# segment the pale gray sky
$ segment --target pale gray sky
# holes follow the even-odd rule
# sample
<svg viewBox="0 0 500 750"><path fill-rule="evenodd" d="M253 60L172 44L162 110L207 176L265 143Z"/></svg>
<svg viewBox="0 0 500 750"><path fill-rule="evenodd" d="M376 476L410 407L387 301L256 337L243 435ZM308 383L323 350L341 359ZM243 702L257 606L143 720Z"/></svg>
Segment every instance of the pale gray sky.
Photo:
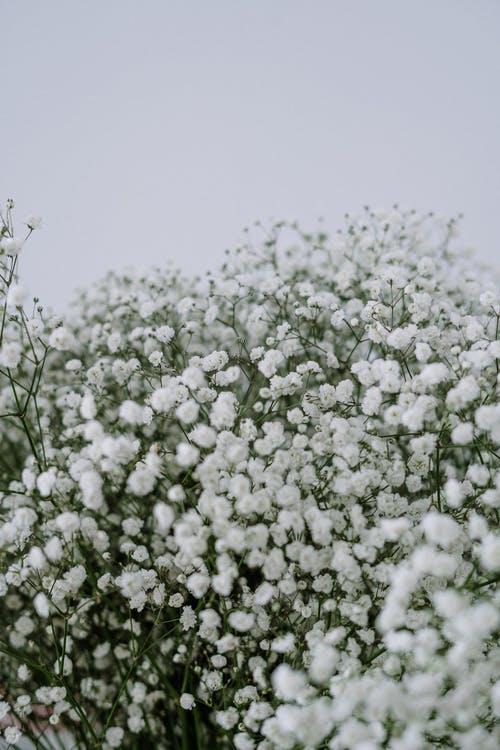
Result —
<svg viewBox="0 0 500 750"><path fill-rule="evenodd" d="M27 246L22 273L29 288L58 309L67 303L74 287L91 282L113 266L159 264L170 258L192 271L212 267L220 261L225 248L237 245L243 227L256 219L294 218L311 228L321 214L334 230L345 212L366 204L379 208L394 204L453 215L464 211L463 236L490 263L500 268L500 45L500 3L496 0L192 0L42 0L0 0L3 62L0 105L1 165L0 200L15 197L20 220L28 213L42 214L45 228Z"/></svg>

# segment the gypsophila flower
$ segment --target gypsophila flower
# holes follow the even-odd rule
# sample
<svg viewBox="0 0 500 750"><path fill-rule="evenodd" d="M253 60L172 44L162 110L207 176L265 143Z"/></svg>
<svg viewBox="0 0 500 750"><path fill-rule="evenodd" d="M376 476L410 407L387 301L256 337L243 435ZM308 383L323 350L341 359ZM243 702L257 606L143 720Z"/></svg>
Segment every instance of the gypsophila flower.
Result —
<svg viewBox="0 0 500 750"><path fill-rule="evenodd" d="M115 273L82 294L64 320L24 307L25 294L15 274L2 290L6 314L0 341L1 442L0 591L3 630L0 665L2 739L50 731L82 748L186 747L249 750L411 750L433 748L497 750L500 745L499 632L500 509L499 296L497 285L455 248L455 222L407 211L367 211L348 217L346 230L330 240L323 232L296 235L296 246L285 247L293 227L283 223L229 255L221 271L192 280L173 270ZM18 253L10 215L0 212L2 277L8 281Z"/></svg>
<svg viewBox="0 0 500 750"><path fill-rule="evenodd" d="M7 296L7 307L13 308L22 306L25 301L28 294L26 288L21 285L17 283L12 283L9 289Z"/></svg>
<svg viewBox="0 0 500 750"><path fill-rule="evenodd" d="M42 220L41 216L29 215L25 220L24 222L29 229L34 230L38 229L42 226Z"/></svg>
<svg viewBox="0 0 500 750"><path fill-rule="evenodd" d="M17 237L9 237L3 236L0 241L0 251L8 255L13 256L17 256L20 252L22 248L23 244L22 240Z"/></svg>
<svg viewBox="0 0 500 750"><path fill-rule="evenodd" d="M15 342L5 342L0 347L0 366L7 368L15 369L19 365L22 355L22 348Z"/></svg>
<svg viewBox="0 0 500 750"><path fill-rule="evenodd" d="M180 622L184 631L188 631L194 627L196 623L196 615L193 609L189 606L184 606L182 612Z"/></svg>
<svg viewBox="0 0 500 750"><path fill-rule="evenodd" d="M18 742L21 737L21 733L19 729L13 726L5 727L3 734L4 738L8 745L14 745Z"/></svg>
<svg viewBox="0 0 500 750"><path fill-rule="evenodd" d="M194 696L188 693L183 693L180 697L180 706L185 710L192 710L195 704Z"/></svg>
<svg viewBox="0 0 500 750"><path fill-rule="evenodd" d="M53 347L59 351L66 351L74 347L74 338L70 332L66 328L62 327L57 327L51 334L48 342L49 346Z"/></svg>

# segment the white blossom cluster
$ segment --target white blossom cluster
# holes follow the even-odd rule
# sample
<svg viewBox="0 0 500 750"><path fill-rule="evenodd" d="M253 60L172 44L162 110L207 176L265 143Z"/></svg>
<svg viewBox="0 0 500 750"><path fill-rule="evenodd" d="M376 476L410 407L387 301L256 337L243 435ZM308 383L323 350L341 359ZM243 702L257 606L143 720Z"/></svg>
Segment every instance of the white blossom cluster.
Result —
<svg viewBox="0 0 500 750"><path fill-rule="evenodd" d="M48 358L30 412L39 430L21 431L18 465L1 467L0 536L0 720L8 743L21 730L42 747L47 724L71 730L79 748L119 748L275 750L429 750L433 748L497 750L500 745L500 530L499 286L451 248L456 223L410 212L370 212L348 217L346 230L329 239L322 233L307 235L278 223L255 249L253 240L230 255L218 275L189 280L173 271L114 275L84 294L62 327L37 318L36 335ZM15 325L0 351L1 411L10 414L0 436L5 439L19 415L10 387L30 349L26 337L14 339Z"/></svg>

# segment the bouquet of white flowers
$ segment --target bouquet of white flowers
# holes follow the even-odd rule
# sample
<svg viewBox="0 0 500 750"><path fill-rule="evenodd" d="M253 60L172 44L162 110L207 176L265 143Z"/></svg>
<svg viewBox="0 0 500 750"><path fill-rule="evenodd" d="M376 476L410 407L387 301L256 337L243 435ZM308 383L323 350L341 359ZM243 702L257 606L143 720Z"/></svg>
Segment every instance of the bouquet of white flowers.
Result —
<svg viewBox="0 0 500 750"><path fill-rule="evenodd" d="M398 210L347 216L347 229L330 238L280 223L230 254L218 274L188 279L174 271L111 275L82 295L63 324L36 306L26 311L15 267L23 242L15 239L8 206L0 240L2 326L0 340L0 719L6 744L15 744L23 732L39 748L62 747L60 729L71 732L73 748L192 750L232 748L239 750L425 750L435 748L498 750L500 743L500 592L500 510L499 286L451 248L456 223Z"/></svg>

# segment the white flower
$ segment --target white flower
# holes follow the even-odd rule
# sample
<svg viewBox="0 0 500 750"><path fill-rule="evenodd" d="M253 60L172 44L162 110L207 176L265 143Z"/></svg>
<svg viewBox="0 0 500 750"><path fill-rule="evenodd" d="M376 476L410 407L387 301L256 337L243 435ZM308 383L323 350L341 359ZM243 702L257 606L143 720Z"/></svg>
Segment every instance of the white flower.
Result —
<svg viewBox="0 0 500 750"><path fill-rule="evenodd" d="M43 549L45 555L50 561L55 562L61 559L63 555L63 550L61 542L59 538L55 536L51 536L46 543ZM60 530L62 530L64 536L70 535L72 532L65 528ZM78 525L75 530L79 528L79 521Z"/></svg>
<svg viewBox="0 0 500 750"><path fill-rule="evenodd" d="M458 748L498 748L495 717L500 711L494 639L500 622L495 578L500 568L500 548L496 517L500 504L498 333L499 295L493 281L453 249L454 222L395 210L349 214L346 231L327 238L299 233L289 244L290 225L273 227L260 247L255 237L227 259L220 272L194 280L169 269L111 274L80 298L64 321L37 310L32 319L20 312L21 290L11 286L0 348L0 415L0 437L5 456L0 496L0 550L4 564L0 578L4 639L17 659L5 653L0 661L0 684L20 683L5 699L27 727L32 705L47 707L36 714L41 733L52 725L72 728L76 718L68 695L90 704L106 749L131 744L168 746L176 707L194 711L196 704L211 705L211 715L197 711L197 743L247 750L329 746L330 750L409 750L448 739ZM68 689L46 683L42 671L28 668L46 657ZM180 673L189 678L175 698L164 690ZM0 259L8 273L18 264L2 250ZM0 218L11 233L10 202ZM120 696L108 727L110 698ZM127 675L140 656L139 672ZM69 346L79 354L60 355Z"/></svg>
<svg viewBox="0 0 500 750"><path fill-rule="evenodd" d="M200 364L201 369L205 372L211 372L217 370L221 370L227 363L229 359L227 352L223 351L215 351L201 359Z"/></svg>
<svg viewBox="0 0 500 750"><path fill-rule="evenodd" d="M263 375L267 378L271 378L276 372L279 366L284 360L284 356L281 351L274 349L269 349L264 355L258 365L258 368Z"/></svg>
<svg viewBox="0 0 500 750"><path fill-rule="evenodd" d="M172 508L164 502L155 503L153 510L155 520L159 531L164 533L169 531L173 523L175 515Z"/></svg>
<svg viewBox="0 0 500 750"><path fill-rule="evenodd" d="M40 216L30 215L28 216L27 216L24 222L29 229L34 230L41 228L42 223L42 219Z"/></svg>
<svg viewBox="0 0 500 750"><path fill-rule="evenodd" d="M272 675L272 682L274 689L280 698L290 701L300 701L303 696L308 693L308 683L305 673L292 669L288 664L284 663L276 668Z"/></svg>
<svg viewBox="0 0 500 750"><path fill-rule="evenodd" d="M192 710L195 704L195 700L193 695L189 693L182 693L180 697L180 706L185 710Z"/></svg>
<svg viewBox="0 0 500 750"><path fill-rule="evenodd" d="M445 363L436 362L428 364L420 371L420 379L424 384L425 386L430 387L437 385L446 380L449 376L449 370Z"/></svg>
<svg viewBox="0 0 500 750"><path fill-rule="evenodd" d="M175 608L178 608L182 606L184 602L184 597L179 593L175 593L177 594L172 594L169 598L168 602L168 606Z"/></svg>
<svg viewBox="0 0 500 750"><path fill-rule="evenodd" d="M210 579L208 575L200 573L194 573L188 577L186 583L186 587L193 596L198 599L202 598L208 590L210 585Z"/></svg>
<svg viewBox="0 0 500 750"><path fill-rule="evenodd" d="M500 442L500 404L480 406L475 413L475 419L477 426L481 429L489 432L495 441Z"/></svg>
<svg viewBox="0 0 500 750"><path fill-rule="evenodd" d="M293 651L295 644L295 636L291 633L286 633L285 635L274 639L271 644L271 649L278 653L289 653Z"/></svg>
<svg viewBox="0 0 500 750"><path fill-rule="evenodd" d="M148 360L153 366L159 366L163 358L163 354L161 351L155 350L149 355Z"/></svg>
<svg viewBox="0 0 500 750"><path fill-rule="evenodd" d="M145 412L143 406L129 399L120 404L119 413L120 419L129 424L138 425L146 422L145 417Z"/></svg>
<svg viewBox="0 0 500 750"><path fill-rule="evenodd" d="M155 336L157 340L163 343L167 344L171 341L175 334L175 330L170 326L166 325L160 327L155 330Z"/></svg>
<svg viewBox="0 0 500 750"><path fill-rule="evenodd" d="M21 239L17 237L3 237L0 241L0 251L2 251L6 254L12 256L17 256L20 252L23 246L23 243Z"/></svg>
<svg viewBox="0 0 500 750"><path fill-rule="evenodd" d="M122 337L121 332L115 331L108 337L107 342L107 346L110 352L113 353L117 352L120 348L122 341Z"/></svg>
<svg viewBox="0 0 500 750"><path fill-rule="evenodd" d="M9 726L4 729L4 738L8 745L16 745L21 737L21 731L17 727L13 726Z"/></svg>
<svg viewBox="0 0 500 750"><path fill-rule="evenodd" d="M73 567L68 571L64 574L64 578L67 582L69 586L70 591L75 593L85 580L87 576L86 571L83 565L78 565Z"/></svg>
<svg viewBox="0 0 500 750"><path fill-rule="evenodd" d="M121 746L124 735L124 730L120 727L112 726L107 729L105 736L106 741L111 748L118 748Z"/></svg>
<svg viewBox="0 0 500 750"><path fill-rule="evenodd" d="M41 547L35 546L30 549L26 559L27 564L36 570L40 570L46 567L46 559Z"/></svg>
<svg viewBox="0 0 500 750"><path fill-rule="evenodd" d="M185 443L179 443L177 447L176 456L176 460L179 465L183 467L188 467L193 465L197 463L199 456L199 450L195 446Z"/></svg>
<svg viewBox="0 0 500 750"><path fill-rule="evenodd" d="M376 387L368 388L363 399L362 406L362 410L364 414L370 415L374 415L378 413L381 406L382 400L382 395L380 390Z"/></svg>
<svg viewBox="0 0 500 750"><path fill-rule="evenodd" d="M451 438L453 443L458 444L466 444L470 443L473 439L474 428L472 423L468 422L464 423L461 423L454 427L451 433Z"/></svg>
<svg viewBox="0 0 500 750"><path fill-rule="evenodd" d="M129 729L132 733L140 733L144 727L145 723L144 719L140 716L130 716L127 720L127 725Z"/></svg>
<svg viewBox="0 0 500 750"><path fill-rule="evenodd" d="M37 613L40 617L45 618L49 616L50 609L49 604L49 600L43 592L39 592L34 599L34 606Z"/></svg>
<svg viewBox="0 0 500 750"><path fill-rule="evenodd" d="M429 512L424 517L422 521L422 527L427 538L432 542L446 548L453 544L461 535L462 531L458 523L449 516L434 512Z"/></svg>
<svg viewBox="0 0 500 750"><path fill-rule="evenodd" d="M324 684L329 680L336 670L340 657L339 651L333 646L327 643L318 642L312 649L312 659L309 668L309 674L312 680L319 684Z"/></svg>
<svg viewBox="0 0 500 750"><path fill-rule="evenodd" d="M230 626L235 630L239 632L245 632L251 630L255 622L255 616L253 613L240 611L234 611L230 613L228 620Z"/></svg>
<svg viewBox="0 0 500 750"><path fill-rule="evenodd" d="M199 406L194 400L190 399L178 406L175 412L177 418L181 420L183 423L188 424L195 422L198 417L199 411Z"/></svg>
<svg viewBox="0 0 500 750"><path fill-rule="evenodd" d="M428 343L424 342L417 342L415 346L415 356L417 360L422 363L426 363L432 354L431 348Z"/></svg>
<svg viewBox="0 0 500 750"><path fill-rule="evenodd" d="M10 307L22 307L28 295L26 288L21 285L17 283L13 283L10 287L8 291L7 300L7 305Z"/></svg>
<svg viewBox="0 0 500 750"><path fill-rule="evenodd" d="M13 369L19 365L22 355L22 350L20 346L17 342L4 342L0 348L0 366Z"/></svg>
<svg viewBox="0 0 500 750"><path fill-rule="evenodd" d="M70 534L76 532L80 527L80 520L79 516L75 513L70 511L65 511L56 516L56 525L59 530L65 534Z"/></svg>
<svg viewBox="0 0 500 750"><path fill-rule="evenodd" d="M95 471L86 471L80 476L79 483L82 494L82 501L84 506L91 510L97 510L101 508L104 502L103 492L102 491L102 477Z"/></svg>
<svg viewBox="0 0 500 750"><path fill-rule="evenodd" d="M482 540L479 552L481 563L484 569L491 571L500 570L500 535L491 534L487 534Z"/></svg>
<svg viewBox="0 0 500 750"><path fill-rule="evenodd" d="M151 396L150 402L153 409L158 412L168 413L174 406L177 400L176 392L174 387L162 387L153 392Z"/></svg>
<svg viewBox="0 0 500 750"><path fill-rule="evenodd" d="M188 438L202 448L209 448L216 444L216 432L210 427L206 425L200 424L190 431Z"/></svg>
<svg viewBox="0 0 500 750"><path fill-rule="evenodd" d="M319 389L319 396L321 404L324 408L329 408L333 407L336 402L337 398L336 391L334 386L329 384L322 384Z"/></svg>
<svg viewBox="0 0 500 750"><path fill-rule="evenodd" d="M154 473L147 466L139 464L128 477L127 482L127 489L133 494L141 497L149 494L153 490L156 483L156 478Z"/></svg>
<svg viewBox="0 0 500 750"><path fill-rule="evenodd" d="M83 418L89 420L93 419L96 415L97 411L96 407L95 400L92 394L86 394L82 399L80 403L80 412Z"/></svg>
<svg viewBox="0 0 500 750"><path fill-rule="evenodd" d="M410 524L407 518L403 517L399 518L381 519L380 528L382 533L387 540L394 542L398 541L409 528Z"/></svg>
<svg viewBox="0 0 500 750"><path fill-rule="evenodd" d="M387 336L386 343L391 347L396 349L403 350L410 344L416 333L416 326L410 324L408 327L396 328Z"/></svg>
<svg viewBox="0 0 500 750"><path fill-rule="evenodd" d="M75 341L73 336L70 331L63 327L58 327L53 330L49 338L49 345L59 351L66 351L75 348Z"/></svg>
<svg viewBox="0 0 500 750"><path fill-rule="evenodd" d="M56 481L56 474L54 470L51 470L40 473L36 481L37 488L40 493L41 497L48 497L51 493L53 488Z"/></svg>
<svg viewBox="0 0 500 750"><path fill-rule="evenodd" d="M466 376L460 380L458 384L449 391L446 398L446 402L449 407L454 410L460 409L478 398L480 394L479 386L476 380L473 376Z"/></svg>
<svg viewBox="0 0 500 750"><path fill-rule="evenodd" d="M180 619L180 622L184 631L187 631L195 627L197 617L193 609L189 606L184 606L182 612Z"/></svg>
<svg viewBox="0 0 500 750"><path fill-rule="evenodd" d="M237 401L235 395L229 392L222 392L219 395L214 403L213 403L210 414L210 424L217 429L229 428L233 426L236 418L236 407Z"/></svg>
<svg viewBox="0 0 500 750"><path fill-rule="evenodd" d="M65 370L68 370L68 372L75 372L81 368L82 366L82 361L79 359L69 359L64 366Z"/></svg>

